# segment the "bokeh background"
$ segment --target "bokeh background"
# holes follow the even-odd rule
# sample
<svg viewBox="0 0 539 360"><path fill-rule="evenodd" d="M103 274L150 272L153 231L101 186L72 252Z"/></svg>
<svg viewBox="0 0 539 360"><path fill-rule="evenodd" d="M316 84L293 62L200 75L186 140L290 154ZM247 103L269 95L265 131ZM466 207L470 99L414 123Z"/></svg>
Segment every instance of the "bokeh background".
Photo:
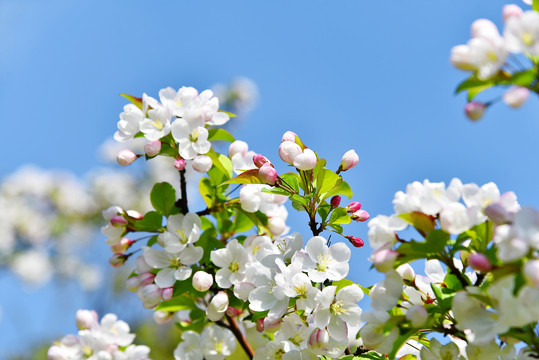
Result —
<svg viewBox="0 0 539 360"><path fill-rule="evenodd" d="M82 178L92 169L105 166L97 151L105 140L112 137L125 100L120 93L157 95L159 88L193 86L201 90L243 75L257 84L259 99L255 108L232 125L235 137L248 142L251 148L279 164L277 150L283 132L292 130L336 168L343 153L354 147L360 156L359 166L344 175L354 190L355 197L371 215L392 213L392 195L414 180L449 181L454 177L481 184L494 180L502 192L514 190L522 205L539 206L538 165L539 102L534 96L522 109L514 110L500 103L492 107L481 121L472 124L464 115L465 95L454 96L454 89L467 75L451 67L448 58L451 47L468 41L470 23L483 16L502 26L501 8L507 2L499 0L405 1L248 1L139 1L0 0L0 122L3 135L0 177L6 177L25 164L35 164L44 169L65 169ZM0 270L0 358L18 355L30 356L32 346L52 341L75 330L75 310L99 304L101 313L121 309L129 320L149 315L133 293L119 299L104 290L86 294L78 282L54 280L40 287L28 286L5 267ZM367 287L380 279L366 259L371 253L367 246L353 251L351 279ZM109 254L101 235L96 233L88 257L105 269ZM289 226L309 238L307 223L290 209ZM367 224L355 224L350 232L366 239ZM488 101L499 94L494 91L478 96Z"/></svg>

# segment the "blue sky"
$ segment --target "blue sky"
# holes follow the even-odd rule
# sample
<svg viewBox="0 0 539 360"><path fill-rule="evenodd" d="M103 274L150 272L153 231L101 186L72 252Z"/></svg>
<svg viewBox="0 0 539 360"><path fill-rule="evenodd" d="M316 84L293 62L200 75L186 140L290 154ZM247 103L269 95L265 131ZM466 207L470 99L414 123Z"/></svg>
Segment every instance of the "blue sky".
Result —
<svg viewBox="0 0 539 360"><path fill-rule="evenodd" d="M236 138L249 142L251 148L277 162L280 137L287 129L297 132L305 143L336 167L343 153L354 147L360 156L360 164L344 177L353 187L356 197L372 215L392 213L392 195L413 180L450 181L452 177L481 184L494 180L502 191L515 190L521 204L539 206L537 187L539 148L535 145L539 130L538 101L534 96L522 109L513 110L499 103L478 123L471 123L463 116L464 96L454 96L454 89L467 75L451 67L448 58L451 47L468 41L470 24L479 17L489 18L501 26L502 0L406 1L282 1L116 1L75 2L66 0L1 0L0 5L0 35L2 50L0 58L0 101L4 156L0 162L0 177L9 174L23 164L32 163L48 168L69 169L80 175L99 165L96 148L115 131L117 119L125 102L118 94L156 94L161 87L193 86L201 90L241 75L256 81L262 99L247 121L237 127ZM11 298L0 298L4 311L18 297L29 298L30 314L41 317L44 308L59 316L46 332L58 333L74 331L73 318L77 303L59 312L50 288L29 294L3 272L0 281ZM352 279L368 286L378 279L375 274L367 274L369 249L354 251ZM0 321L0 353L24 348L24 341L15 341L13 324ZM44 332L44 319L17 332L36 341ZM292 228L308 236L305 222L291 215ZM366 224L352 226L358 236L366 237ZM45 300L36 305L35 296L42 296Z"/></svg>

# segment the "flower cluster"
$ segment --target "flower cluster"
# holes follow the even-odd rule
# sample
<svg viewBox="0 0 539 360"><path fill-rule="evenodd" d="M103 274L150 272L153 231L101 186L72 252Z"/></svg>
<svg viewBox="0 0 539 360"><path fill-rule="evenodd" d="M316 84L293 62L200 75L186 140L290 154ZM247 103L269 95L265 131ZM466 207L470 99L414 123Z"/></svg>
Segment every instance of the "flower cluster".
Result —
<svg viewBox="0 0 539 360"><path fill-rule="evenodd" d="M76 319L79 330L77 335L67 335L54 345L49 348L47 355L49 360L71 360L75 359L104 360L149 360L149 355L150 349L146 346L132 344L136 334L130 333L129 325L123 321L118 319L116 315L112 314L107 314L99 321L96 311L83 310L79 310L76 315Z"/></svg>
<svg viewBox="0 0 539 360"><path fill-rule="evenodd" d="M450 58L453 65L460 69L474 72L473 76L460 84L457 92L467 90L469 103L465 107L466 115L472 120L479 120L488 106L494 104L494 100L485 103L471 100L480 92L494 85L511 86L505 93L502 98L505 103L514 108L522 106L527 100L531 91L537 92L536 83L538 76L536 66L537 58L539 54L539 13L533 10L524 11L514 3L503 8L503 16L505 27L501 35L495 24L489 20L483 19L476 20L471 27L472 39L465 45L459 45L452 48ZM532 62L531 68L524 65Z"/></svg>

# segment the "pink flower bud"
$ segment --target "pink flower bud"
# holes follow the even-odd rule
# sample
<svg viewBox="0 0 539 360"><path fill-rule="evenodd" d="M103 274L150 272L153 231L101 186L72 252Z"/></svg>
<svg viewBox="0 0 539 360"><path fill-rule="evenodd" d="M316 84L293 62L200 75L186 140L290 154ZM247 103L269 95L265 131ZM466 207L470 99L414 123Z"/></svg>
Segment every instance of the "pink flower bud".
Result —
<svg viewBox="0 0 539 360"><path fill-rule="evenodd" d="M332 197L330 201L330 204L332 208L336 208L340 205L341 199L341 197L337 195L336 195Z"/></svg>
<svg viewBox="0 0 539 360"><path fill-rule="evenodd" d="M530 90L524 87L514 86L506 91L503 96L503 100L509 107L517 108L523 105L528 99L530 92Z"/></svg>
<svg viewBox="0 0 539 360"><path fill-rule="evenodd" d="M204 173L209 171L211 169L212 165L212 161L210 157L205 155L198 155L193 159L192 166L194 170L200 173Z"/></svg>
<svg viewBox="0 0 539 360"><path fill-rule="evenodd" d="M173 295L174 288L172 287L168 287L170 288L166 288L162 289L161 296L164 301L168 301L168 300L172 299Z"/></svg>
<svg viewBox="0 0 539 360"><path fill-rule="evenodd" d="M259 175L260 180L269 185L275 185L276 181L276 180L278 176L276 171L271 164L272 163L266 162L261 168L260 166L258 177Z"/></svg>
<svg viewBox="0 0 539 360"><path fill-rule="evenodd" d="M231 159L235 154L239 153L243 155L247 154L248 149L248 145L245 141L237 140L230 144L228 151L228 155Z"/></svg>
<svg viewBox="0 0 539 360"><path fill-rule="evenodd" d="M307 149L305 149L302 153L296 156L293 161L294 166L298 169L304 171L314 169L315 165L316 167L317 159L316 155L313 150Z"/></svg>
<svg viewBox="0 0 539 360"><path fill-rule="evenodd" d="M286 141L288 141L295 142L297 134L291 131L288 131L283 134L281 142L282 143Z"/></svg>
<svg viewBox="0 0 539 360"><path fill-rule="evenodd" d="M355 150L348 150L343 156L340 163L340 167L341 171L345 171L350 169L354 167L358 164L359 160L359 158Z"/></svg>
<svg viewBox="0 0 539 360"><path fill-rule="evenodd" d="M261 318L256 321L256 330L261 333L264 331L264 320L265 319Z"/></svg>
<svg viewBox="0 0 539 360"><path fill-rule="evenodd" d="M529 286L534 287L539 287L539 260L530 260L525 263L525 264L523 268L523 274L526 281Z"/></svg>
<svg viewBox="0 0 539 360"><path fill-rule="evenodd" d="M274 333L280 329L281 327L282 320L279 318L275 318L267 317L263 319L263 330L267 332L268 333Z"/></svg>
<svg viewBox="0 0 539 360"><path fill-rule="evenodd" d="M143 219L143 215L137 211L135 210L129 210L126 212L128 217L134 220L141 220Z"/></svg>
<svg viewBox="0 0 539 360"><path fill-rule="evenodd" d="M136 292L141 285L141 281L139 277L138 276L134 276L126 280L126 287L129 291Z"/></svg>
<svg viewBox="0 0 539 360"><path fill-rule="evenodd" d="M128 257L127 255L120 253L114 253L109 260L109 264L114 267L119 267L123 265L127 259Z"/></svg>
<svg viewBox="0 0 539 360"><path fill-rule="evenodd" d="M345 238L347 238L354 247L363 247L364 245L364 241L361 239L357 237L351 236L345 236Z"/></svg>
<svg viewBox="0 0 539 360"><path fill-rule="evenodd" d="M198 291L203 292L209 290L213 284L213 276L210 274L206 272L202 271L197 271L193 276L192 283L193 287Z"/></svg>
<svg viewBox="0 0 539 360"><path fill-rule="evenodd" d="M143 286L145 286L153 283L155 278L155 276L153 273L149 272L144 272L146 273L143 273L138 276L140 280L140 284Z"/></svg>
<svg viewBox="0 0 539 360"><path fill-rule="evenodd" d="M353 213L361 209L361 203L357 202L351 202L347 207L347 212L349 213Z"/></svg>
<svg viewBox="0 0 539 360"><path fill-rule="evenodd" d="M322 349L326 347L329 341L329 335L327 331L327 330L318 328L313 331L309 337L308 344L309 347L313 349Z"/></svg>
<svg viewBox="0 0 539 360"><path fill-rule="evenodd" d="M467 103L465 107L465 113L468 118L473 121L477 121L477 120L481 119L486 109L486 107L483 103L475 101L474 101Z"/></svg>
<svg viewBox="0 0 539 360"><path fill-rule="evenodd" d="M125 166L129 165L134 162L137 158L138 157L133 151L129 150L123 150L119 152L117 156L117 160L120 165Z"/></svg>
<svg viewBox="0 0 539 360"><path fill-rule="evenodd" d="M303 153L301 147L294 142L290 141L286 141L281 143L279 147L279 155L282 160L290 164L293 164L295 157Z"/></svg>
<svg viewBox="0 0 539 360"><path fill-rule="evenodd" d="M267 158L260 154L258 154L253 156L253 161L254 165L258 168L260 168L265 164L269 162L269 161Z"/></svg>
<svg viewBox="0 0 539 360"><path fill-rule="evenodd" d="M176 159L174 163L174 167L178 170L180 170L180 171L185 169L185 160L180 158L181 159Z"/></svg>
<svg viewBox="0 0 539 360"><path fill-rule="evenodd" d="M80 330L90 329L93 327L98 325L99 323L98 315L96 311L92 310L78 310L76 314L76 322L79 329Z"/></svg>
<svg viewBox="0 0 539 360"><path fill-rule="evenodd" d="M158 155L161 150L161 142L160 140L156 140L145 144L144 146L144 150L146 154L150 157L152 157Z"/></svg>
<svg viewBox="0 0 539 360"><path fill-rule="evenodd" d="M352 220L363 222L369 219L370 217L369 213L367 211L363 210L358 210L351 215Z"/></svg>
<svg viewBox="0 0 539 360"><path fill-rule="evenodd" d="M488 259L484 254L480 253L473 253L468 257L469 264L474 270L482 272L487 272L492 269L492 265Z"/></svg>
<svg viewBox="0 0 539 360"><path fill-rule="evenodd" d="M240 309L239 309L229 306L226 311L226 314L230 317L236 317L242 314L244 312Z"/></svg>
<svg viewBox="0 0 539 360"><path fill-rule="evenodd" d="M110 223L115 227L126 227L124 226L128 224L127 220L123 217L119 215L118 215L111 217Z"/></svg>
<svg viewBox="0 0 539 360"><path fill-rule="evenodd" d="M450 57L450 61L452 65L459 69L467 71L475 70L476 66L472 62L472 58L470 53L470 49L468 45L457 45L452 48Z"/></svg>
<svg viewBox="0 0 539 360"><path fill-rule="evenodd" d="M158 310L153 312L153 318L156 323L160 325L166 324L172 320L174 314L173 312L169 312L163 311Z"/></svg>
<svg viewBox="0 0 539 360"><path fill-rule="evenodd" d="M149 284L151 285L142 286L138 289L137 294L140 299L143 303L143 306L148 309L153 308L159 304L162 299L161 295L163 291L158 286L154 284Z"/></svg>
<svg viewBox="0 0 539 360"><path fill-rule="evenodd" d="M125 251L135 242L132 240L125 237L121 239L119 243L116 244L111 246L111 251L115 253L125 253Z"/></svg>
<svg viewBox="0 0 539 360"><path fill-rule="evenodd" d="M102 215L105 220L110 221L114 216L118 215L122 215L124 212L124 210L118 206L112 206L107 209L102 211Z"/></svg>
<svg viewBox="0 0 539 360"><path fill-rule="evenodd" d="M504 5L502 12L504 21L506 21L511 17L515 17L520 18L523 14L523 10L517 5L514 4Z"/></svg>
<svg viewBox="0 0 539 360"><path fill-rule="evenodd" d="M371 257L371 260L378 271L382 272L386 272L392 270L396 260L399 254L398 252L390 249L385 249L381 248L383 249L376 250Z"/></svg>

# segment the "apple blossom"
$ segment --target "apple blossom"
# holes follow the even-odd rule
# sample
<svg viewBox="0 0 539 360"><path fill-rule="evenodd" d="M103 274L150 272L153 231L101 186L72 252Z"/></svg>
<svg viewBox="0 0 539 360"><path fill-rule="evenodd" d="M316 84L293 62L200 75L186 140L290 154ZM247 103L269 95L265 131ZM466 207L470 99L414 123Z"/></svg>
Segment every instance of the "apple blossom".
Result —
<svg viewBox="0 0 539 360"><path fill-rule="evenodd" d="M468 260L470 265L474 270L482 272L487 272L492 269L492 265L488 259L484 254L480 253L474 253L470 255L469 254Z"/></svg>
<svg viewBox="0 0 539 360"><path fill-rule="evenodd" d="M282 160L294 166L294 159L298 156L303 153L303 152L300 146L294 142L290 141L283 141L279 147L279 155ZM308 154L305 160L312 160Z"/></svg>
<svg viewBox="0 0 539 360"><path fill-rule="evenodd" d="M330 201L330 204L332 208L336 208L339 207L341 201L341 197L338 195L336 195L332 197Z"/></svg>
<svg viewBox="0 0 539 360"><path fill-rule="evenodd" d="M192 284L193 282L193 287L198 291L203 292L209 290L213 284L213 276L210 274L204 271L198 271L193 275Z"/></svg>
<svg viewBox="0 0 539 360"><path fill-rule="evenodd" d="M467 103L465 107L465 113L468 118L473 121L476 121L482 118L484 113L486 109L486 105L480 102L474 101Z"/></svg>
<svg viewBox="0 0 539 360"><path fill-rule="evenodd" d="M363 210L358 210L351 215L352 220L363 222L369 219L370 217L369 213L367 211Z"/></svg>
<svg viewBox="0 0 539 360"><path fill-rule="evenodd" d="M273 166L268 162L264 163L260 168L258 174L260 179L265 183L269 185L275 185L277 177L278 177L277 173Z"/></svg>
<svg viewBox="0 0 539 360"><path fill-rule="evenodd" d="M185 160L181 158L180 159L176 159L174 163L174 167L178 170L180 170L180 171L185 169Z"/></svg>
<svg viewBox="0 0 539 360"><path fill-rule="evenodd" d="M504 5L502 12L504 21L506 21L511 17L520 17L523 15L523 11L518 5L512 4L507 4L509 5Z"/></svg>
<svg viewBox="0 0 539 360"><path fill-rule="evenodd" d="M152 141L158 140L163 137L169 134L171 130L171 115L167 109L162 107L158 107L148 111L148 117L143 120L140 126L140 130L144 135L147 140Z"/></svg>
<svg viewBox="0 0 539 360"><path fill-rule="evenodd" d="M124 150L119 153L118 152L117 160L119 164L123 166L127 166L134 162L138 157L133 151L129 150Z"/></svg>
<svg viewBox="0 0 539 360"><path fill-rule="evenodd" d="M296 140L296 138L297 134L291 131L286 131L283 135L281 141L281 143L286 142L284 141L295 142Z"/></svg>
<svg viewBox="0 0 539 360"><path fill-rule="evenodd" d="M311 170L316 166L317 158L316 154L311 150L309 149L304 149L302 153L294 157L293 161L293 165L300 170Z"/></svg>
<svg viewBox="0 0 539 360"><path fill-rule="evenodd" d="M348 150L343 156L341 160L339 168L342 170L340 171L345 171L350 169L356 166L359 162L359 157L355 151L356 150Z"/></svg>
<svg viewBox="0 0 539 360"><path fill-rule="evenodd" d="M260 168L265 164L269 162L269 160L264 156L260 154L258 154L253 156L253 161L254 165L258 168Z"/></svg>
<svg viewBox="0 0 539 360"><path fill-rule="evenodd" d="M526 281L529 286L534 287L539 287L539 260L528 260L524 265L523 270L523 274Z"/></svg>
<svg viewBox="0 0 539 360"><path fill-rule="evenodd" d="M220 291L213 297L208 306L206 310L206 314L209 320L214 321L214 322L220 320L224 315L229 306L229 299L225 291Z"/></svg>
<svg viewBox="0 0 539 360"><path fill-rule="evenodd" d="M539 55L539 13L533 11L526 11L519 17L514 16L507 19L504 33L507 49L512 52L518 53L521 52L528 53L533 56L535 55Z"/></svg>
<svg viewBox="0 0 539 360"><path fill-rule="evenodd" d="M152 157L158 155L161 150L161 142L160 140L156 140L154 141L148 142L148 143L144 145L144 150L147 156Z"/></svg>
<svg viewBox="0 0 539 360"><path fill-rule="evenodd" d="M517 108L523 105L527 100L529 98L530 90L524 87L513 86L504 93L503 98L504 103L514 108Z"/></svg>
<svg viewBox="0 0 539 360"><path fill-rule="evenodd" d="M210 170L212 166L212 162L211 158L205 155L198 155L193 159L192 166L195 171L202 173L208 172Z"/></svg>

